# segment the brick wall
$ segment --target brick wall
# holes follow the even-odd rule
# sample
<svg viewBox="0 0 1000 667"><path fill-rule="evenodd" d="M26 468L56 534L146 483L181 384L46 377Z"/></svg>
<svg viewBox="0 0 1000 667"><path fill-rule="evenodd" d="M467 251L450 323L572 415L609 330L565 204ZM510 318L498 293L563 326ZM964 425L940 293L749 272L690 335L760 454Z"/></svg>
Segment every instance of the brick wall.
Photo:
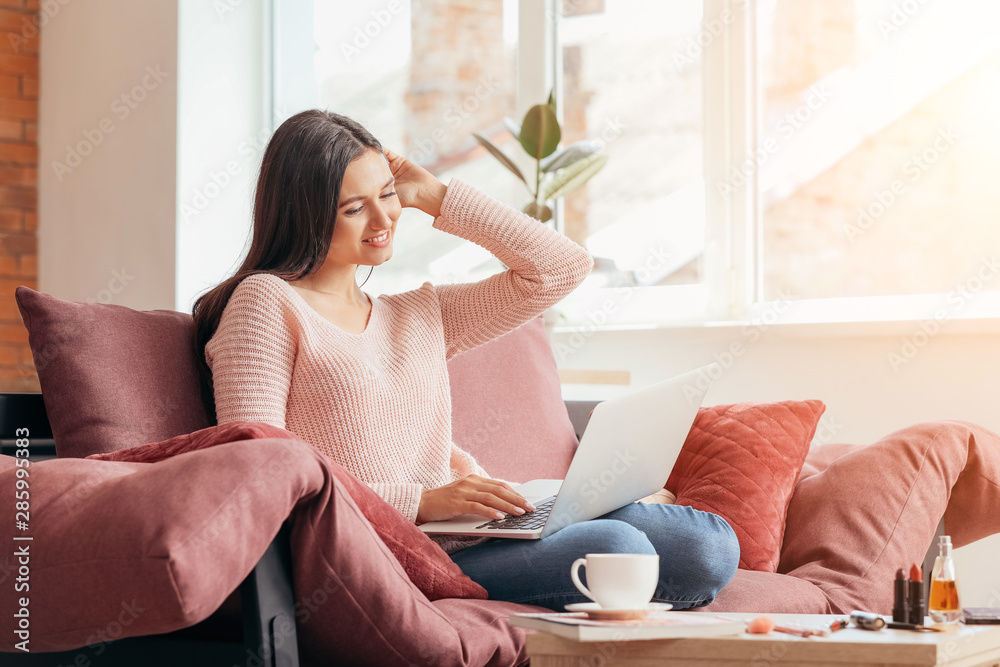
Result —
<svg viewBox="0 0 1000 667"><path fill-rule="evenodd" d="M39 19L38 0L0 0L0 391L9 392L39 391L24 326L14 299L14 289L21 284L37 290L37 124Z"/></svg>

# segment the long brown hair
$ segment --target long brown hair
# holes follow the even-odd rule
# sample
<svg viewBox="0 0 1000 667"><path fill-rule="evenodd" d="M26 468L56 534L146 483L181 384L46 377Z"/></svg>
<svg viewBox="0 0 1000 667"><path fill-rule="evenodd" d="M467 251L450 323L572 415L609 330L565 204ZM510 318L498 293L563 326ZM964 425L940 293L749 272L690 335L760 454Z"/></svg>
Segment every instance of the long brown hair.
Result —
<svg viewBox="0 0 1000 667"><path fill-rule="evenodd" d="M254 199L252 241L245 260L235 274L199 297L193 307L195 330L194 348L199 365L202 396L213 424L216 420L212 374L205 359L205 346L216 332L225 308L235 289L244 278L256 273L270 273L287 280L298 280L319 268L325 262L333 232L344 174L349 164L368 150L383 152L381 143L359 123L343 115L318 109L300 112L285 120L272 136L263 154Z"/></svg>

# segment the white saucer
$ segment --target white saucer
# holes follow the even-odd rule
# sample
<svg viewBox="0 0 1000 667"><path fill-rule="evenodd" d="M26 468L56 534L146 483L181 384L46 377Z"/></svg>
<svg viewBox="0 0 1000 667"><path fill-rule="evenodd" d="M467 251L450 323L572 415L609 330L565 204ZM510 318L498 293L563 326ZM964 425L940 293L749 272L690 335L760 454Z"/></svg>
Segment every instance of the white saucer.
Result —
<svg viewBox="0 0 1000 667"><path fill-rule="evenodd" d="M586 612L589 618L596 620L624 620L641 619L653 612L666 611L672 609L672 604L651 602L642 607L632 609L620 608L603 608L592 601L587 603L575 603L565 605L565 609L570 612Z"/></svg>

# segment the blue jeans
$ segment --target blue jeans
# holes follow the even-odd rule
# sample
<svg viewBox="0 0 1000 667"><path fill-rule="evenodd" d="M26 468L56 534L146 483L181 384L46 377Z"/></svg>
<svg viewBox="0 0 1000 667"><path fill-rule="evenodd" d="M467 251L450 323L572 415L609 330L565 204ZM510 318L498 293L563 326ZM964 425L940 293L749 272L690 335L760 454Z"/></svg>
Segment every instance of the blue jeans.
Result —
<svg viewBox="0 0 1000 667"><path fill-rule="evenodd" d="M591 520L573 524L541 540L494 538L451 554L451 558L471 578L488 590L489 598L544 607L563 612L565 604L590 601L577 590L569 576L573 561L589 553L628 553L659 554L660 576L652 601L672 603L675 610L707 605L733 577L738 566L740 550L736 535L727 522L717 515L678 505L631 503L626 506ZM586 567L580 572L585 584Z"/></svg>

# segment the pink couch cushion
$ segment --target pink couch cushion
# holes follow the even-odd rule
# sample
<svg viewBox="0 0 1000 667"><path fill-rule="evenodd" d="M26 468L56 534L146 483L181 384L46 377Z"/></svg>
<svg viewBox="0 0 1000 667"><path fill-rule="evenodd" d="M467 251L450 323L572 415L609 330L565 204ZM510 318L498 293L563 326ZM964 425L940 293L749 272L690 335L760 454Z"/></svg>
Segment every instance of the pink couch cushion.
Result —
<svg viewBox="0 0 1000 667"><path fill-rule="evenodd" d="M832 613L830 603L822 589L813 583L796 577L778 573L738 569L734 577L718 594L711 604L693 610L698 612L719 613L779 613L824 614Z"/></svg>
<svg viewBox="0 0 1000 667"><path fill-rule="evenodd" d="M340 480L375 531L400 563L412 582L431 600L446 598L487 598L486 591L466 575L436 543L349 471L334 461L327 459L332 473ZM152 443L110 453L92 455L86 458L114 461L127 461L153 463L178 455L231 442L262 438L279 438L301 441L297 436L283 429L261 422L230 422L157 443Z"/></svg>
<svg viewBox="0 0 1000 667"><path fill-rule="evenodd" d="M112 304L71 303L20 285L14 292L29 337L29 341L59 457L81 457L98 452L108 452L142 443L155 442L210 426L202 399L193 349L193 320L191 315L168 310L139 311Z"/></svg>
<svg viewBox="0 0 1000 667"><path fill-rule="evenodd" d="M38 461L30 465L31 512L28 530L15 533L32 537L31 542L14 542L14 502L0 506L0 537L8 544L27 545L30 552L30 651L68 650L96 642L112 621L121 637L164 632L186 627L207 617L227 598L257 562L296 502L310 489L310 474L315 480L317 464L306 458L311 447L291 441L260 440L250 446L240 443L224 445L190 456L178 456L157 464L102 461L73 458ZM0 650L14 650L14 616L8 612L0 622ZM18 595L13 586L1 586L0 607L13 611ZM14 489L14 470L0 472L0 488Z"/></svg>
<svg viewBox="0 0 1000 667"><path fill-rule="evenodd" d="M538 316L507 334L454 357L448 363L452 402L453 441L474 456L491 476L514 482L526 482L533 478L562 478L568 468L578 442L563 400L554 357L542 316Z"/></svg>
<svg viewBox="0 0 1000 667"><path fill-rule="evenodd" d="M816 427L825 407L821 401L784 401L773 403L746 403L708 407L700 410L665 487L677 496L676 503L715 513L726 519L736 532L741 547L740 568L770 572L777 571L785 525L786 510Z"/></svg>
<svg viewBox="0 0 1000 667"><path fill-rule="evenodd" d="M845 613L857 608L885 614L891 613L894 572L921 563L942 517L956 547L1000 531L1000 436L977 425L958 421L938 421L913 425L890 434L868 446L825 445L844 455L835 457L818 455L818 471L801 480L788 507L786 531L779 571L818 585L827 597L833 613Z"/></svg>
<svg viewBox="0 0 1000 667"><path fill-rule="evenodd" d="M154 464L63 458L32 464L30 650L37 652L77 649L101 640L169 632L204 620L227 599L254 566L283 523L289 518L298 645L303 664L399 665L428 664L460 667L525 664L524 631L506 626L506 616L512 610L545 611L539 608L480 600L446 599L432 602L418 590L368 522L325 458L301 440L267 438L231 443L174 456ZM0 587L0 608L11 611L0 622L0 651L14 651L16 594L13 585ZM14 545L14 503L0 506L0 540ZM12 488L11 470L0 474L0 488Z"/></svg>

